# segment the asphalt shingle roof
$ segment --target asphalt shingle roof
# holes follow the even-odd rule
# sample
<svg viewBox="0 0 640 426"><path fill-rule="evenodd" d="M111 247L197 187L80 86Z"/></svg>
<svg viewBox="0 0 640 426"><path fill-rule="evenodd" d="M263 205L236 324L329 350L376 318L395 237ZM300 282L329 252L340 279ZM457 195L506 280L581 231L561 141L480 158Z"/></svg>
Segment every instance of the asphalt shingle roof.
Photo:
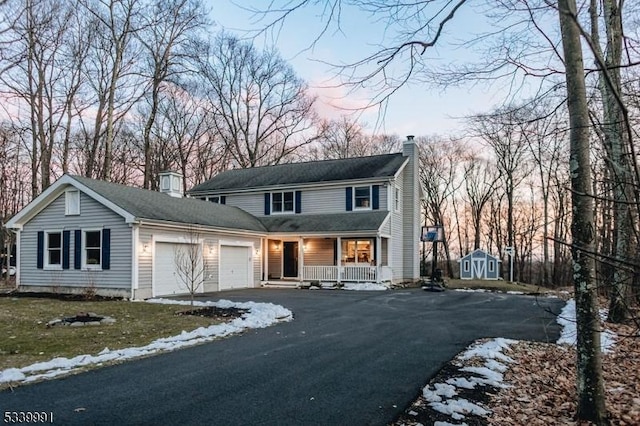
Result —
<svg viewBox="0 0 640 426"><path fill-rule="evenodd" d="M213 191L245 189L280 185L327 182L374 178L385 178L394 176L408 158L399 153L344 159L317 161L251 168L230 170L219 174L211 179L191 189L188 193L196 193Z"/></svg>
<svg viewBox="0 0 640 426"><path fill-rule="evenodd" d="M265 232L266 228L257 218L239 208L190 198L175 198L159 192L136 188L78 176L70 176L75 180L94 191L131 214L140 219L154 220L188 224L194 224L222 228Z"/></svg>
<svg viewBox="0 0 640 426"><path fill-rule="evenodd" d="M291 232L304 233L327 232L340 232L377 231L381 226L389 213L386 211L372 211L368 212L354 212L334 214L303 215L269 216L260 218L261 221L270 232Z"/></svg>

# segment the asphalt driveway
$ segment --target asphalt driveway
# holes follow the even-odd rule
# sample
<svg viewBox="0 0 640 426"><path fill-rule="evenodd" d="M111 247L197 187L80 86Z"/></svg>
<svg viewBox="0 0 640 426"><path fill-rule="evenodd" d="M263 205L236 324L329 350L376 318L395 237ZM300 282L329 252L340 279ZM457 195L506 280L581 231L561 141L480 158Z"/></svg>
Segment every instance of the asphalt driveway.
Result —
<svg viewBox="0 0 640 426"><path fill-rule="evenodd" d="M556 341L559 331L554 316L546 311L558 312L564 303L559 300L500 294L456 292L430 293L417 289L380 292L365 292L255 289L206 295L201 298L273 302L289 308L294 314L294 321L187 349L95 370L65 378L0 392L0 411L53 411L54 424L109 425L143 424L164 425L381 425L393 420L416 396L427 381L449 360L474 340L484 337L504 337L529 340Z"/></svg>

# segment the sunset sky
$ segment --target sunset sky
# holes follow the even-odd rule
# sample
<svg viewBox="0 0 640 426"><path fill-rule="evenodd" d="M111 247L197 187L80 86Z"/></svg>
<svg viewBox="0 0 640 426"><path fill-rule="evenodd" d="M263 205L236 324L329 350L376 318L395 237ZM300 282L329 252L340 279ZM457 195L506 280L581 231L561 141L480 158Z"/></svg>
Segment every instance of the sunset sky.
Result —
<svg viewBox="0 0 640 426"><path fill-rule="evenodd" d="M259 38L254 42L259 49L271 43L276 45L281 54L320 97L319 111L328 116L338 117L342 112L330 105L335 105L345 108L357 108L367 104L373 94L364 92L349 95L345 87L336 87L335 71L328 63L334 64L349 63L362 59L374 51L383 40L393 36L390 31L385 31L385 22L376 22L377 18L357 10L343 9L340 31L333 28L325 34L313 48L308 48L322 29L320 14L321 10L317 8L306 8L291 16L277 36ZM473 86L446 89L429 87L425 84L415 83L401 89L391 98L382 122L377 121L378 109L374 108L362 114L361 122L368 124L368 130L382 133L397 134L402 137L409 134L420 135L438 134L444 136L459 134L464 123L457 118L467 115L484 112L503 101L506 93L501 87ZM254 1L210 0L211 16L218 29L223 29L243 37L249 37L247 30L262 28L267 21L257 22L255 15L245 8L267 7L269 1ZM455 27L445 34L444 42L454 42L473 32L482 32L483 20L471 9L459 15ZM463 62L471 53L445 43L427 53L430 62L437 63Z"/></svg>

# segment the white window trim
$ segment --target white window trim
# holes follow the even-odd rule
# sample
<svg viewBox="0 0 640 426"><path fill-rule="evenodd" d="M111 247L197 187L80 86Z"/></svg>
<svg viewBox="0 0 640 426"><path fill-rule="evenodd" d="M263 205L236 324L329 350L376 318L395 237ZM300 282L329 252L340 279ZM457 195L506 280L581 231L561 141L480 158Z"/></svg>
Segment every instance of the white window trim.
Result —
<svg viewBox="0 0 640 426"><path fill-rule="evenodd" d="M44 245L43 249L44 251L43 255L44 259L43 266L44 269L53 270L62 270L63 252L64 248L63 235L63 230L48 230L44 232ZM60 233L60 264L49 264L49 235L54 233Z"/></svg>
<svg viewBox="0 0 640 426"><path fill-rule="evenodd" d="M495 272L495 261L490 259L487 260L488 266L488 271L491 272Z"/></svg>
<svg viewBox="0 0 640 426"><path fill-rule="evenodd" d="M80 202L81 204L80 197L80 191L76 189L72 189L74 190L69 190L65 191L65 215L69 216L72 215L80 215ZM71 206L70 200L71 200L70 196L76 196L77 198L77 211L72 211Z"/></svg>
<svg viewBox="0 0 640 426"><path fill-rule="evenodd" d="M270 193L270 210L271 214L275 215L284 214L295 214L296 208L296 202L295 191L275 191ZM292 193L293 197L293 210L284 210L285 201L284 200L284 193ZM275 211L273 207L274 207L273 196L275 194L282 194L282 205L283 211Z"/></svg>
<svg viewBox="0 0 640 426"><path fill-rule="evenodd" d="M359 185L357 186L353 186L352 189L352 202L353 210L372 210L373 199L372 189L372 185ZM358 207L356 204L356 188L365 188L368 187L369 189L369 206L365 207Z"/></svg>
<svg viewBox="0 0 640 426"><path fill-rule="evenodd" d="M81 248L82 266L82 270L89 270L102 271L102 262L103 252L102 254L103 237L102 228L89 228L81 230L82 234L82 244ZM100 253L100 264L87 264L87 258L86 249L87 251L86 242L86 232L99 232L100 236L100 247L99 245Z"/></svg>
<svg viewBox="0 0 640 426"><path fill-rule="evenodd" d="M214 196L210 196L206 197L206 201L208 201L214 203L220 204L220 199L222 198L218 195L212 195ZM217 201L216 201L212 199L217 198Z"/></svg>
<svg viewBox="0 0 640 426"><path fill-rule="evenodd" d="M470 272L470 261L469 259L465 259L464 261L463 259L463 272Z"/></svg>

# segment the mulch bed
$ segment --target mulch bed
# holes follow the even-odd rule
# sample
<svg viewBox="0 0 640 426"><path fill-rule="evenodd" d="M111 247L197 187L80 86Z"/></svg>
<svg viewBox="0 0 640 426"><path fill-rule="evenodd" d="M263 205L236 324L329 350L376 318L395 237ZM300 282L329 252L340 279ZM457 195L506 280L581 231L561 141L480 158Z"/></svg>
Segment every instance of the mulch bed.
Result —
<svg viewBox="0 0 640 426"><path fill-rule="evenodd" d="M238 318L249 311L233 307L227 308L222 308L214 306L206 306L208 307L197 308L189 310L176 312L176 315L190 315L204 317L223 319L226 320Z"/></svg>

